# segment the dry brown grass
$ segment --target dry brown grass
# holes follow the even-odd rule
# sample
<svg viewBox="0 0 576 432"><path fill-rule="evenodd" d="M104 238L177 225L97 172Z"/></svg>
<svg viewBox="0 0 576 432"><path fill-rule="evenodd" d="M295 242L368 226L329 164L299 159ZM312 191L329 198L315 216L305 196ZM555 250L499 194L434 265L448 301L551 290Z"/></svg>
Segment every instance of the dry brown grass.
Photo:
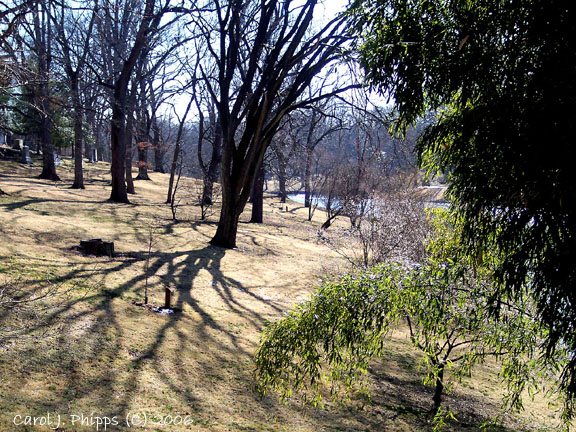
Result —
<svg viewBox="0 0 576 432"><path fill-rule="evenodd" d="M265 207L265 225L241 223L237 250L224 250L207 245L215 229L215 219L199 223L197 207L185 206L178 213L187 220L173 223L169 208L163 204L168 175L151 173L152 182L138 181L131 205L109 203L108 164L86 165L87 190L72 190L69 160L59 170L64 182L54 183L36 179L39 170L0 160L0 189L10 194L0 197L0 272L19 276L32 285L47 277L66 286L74 282L81 284L73 296L60 298L51 318L53 332L44 339L0 346L0 430L49 430L41 427L18 428L11 422L16 414L39 416L58 412L65 423L60 431L96 430L96 427L70 426L70 414L116 417L121 424L107 430L128 430L122 426L127 413L142 412L159 415L188 415L194 421L191 427L148 427L143 430L244 431L417 431L429 429L427 412L432 393L421 386L416 353L410 346L405 334L400 330L388 345L388 355L375 363L370 375L374 405L365 404L360 396L345 407L330 405L322 410L300 405L296 399L284 406L271 396L260 399L253 391L253 357L262 327L308 296L319 277L343 264L333 252L314 241L320 221L306 222L306 210L292 202L289 212L281 211L279 202L269 195ZM469 381L456 387L446 402L454 407L461 422L450 427L454 430L475 430L479 423L498 412L500 389L493 376L494 366L485 366ZM132 304L143 299L148 233L152 227L155 233L149 276L151 302L162 303L164 286L175 289L175 304L184 311L174 316L157 315ZM541 400L536 400L523 415L504 415L501 430L544 430L557 419ZM118 255L114 259L87 257L72 249L82 238L114 240Z"/></svg>

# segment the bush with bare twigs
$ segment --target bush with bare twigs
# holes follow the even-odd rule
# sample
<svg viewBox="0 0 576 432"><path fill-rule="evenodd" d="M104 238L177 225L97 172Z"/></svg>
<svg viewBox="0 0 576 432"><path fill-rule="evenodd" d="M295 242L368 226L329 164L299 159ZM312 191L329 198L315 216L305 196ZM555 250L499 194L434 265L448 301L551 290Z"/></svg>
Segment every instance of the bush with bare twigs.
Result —
<svg viewBox="0 0 576 432"><path fill-rule="evenodd" d="M425 253L424 242L429 233L425 205L427 198L415 184L413 177L406 175L396 175L386 179L378 189L361 195L347 197L342 211L350 220L350 226L345 228L335 227L329 231L321 229L318 233L320 240L341 255L354 267L370 267L385 261L392 260L413 263L421 262Z"/></svg>

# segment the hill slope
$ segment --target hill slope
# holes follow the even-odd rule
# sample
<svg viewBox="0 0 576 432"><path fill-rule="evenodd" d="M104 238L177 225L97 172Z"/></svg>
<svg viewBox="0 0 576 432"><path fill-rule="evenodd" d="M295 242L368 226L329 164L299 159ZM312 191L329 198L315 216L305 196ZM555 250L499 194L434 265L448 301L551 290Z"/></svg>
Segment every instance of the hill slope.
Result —
<svg viewBox="0 0 576 432"><path fill-rule="evenodd" d="M47 280L67 293L45 299L47 327L28 331L23 339L5 342L0 351L0 430L49 430L45 427L14 426L14 416L50 416L53 423L60 414L61 431L93 430L106 417L113 422L106 430L128 430L126 418L149 422L142 430L245 431L426 431L431 392L420 384L416 355L401 328L390 343L387 357L375 363L370 375L374 405L367 405L361 397L342 408L328 402L325 410L300 405L296 400L283 406L273 397L260 398L252 390L253 355L263 326L309 295L319 277L343 264L334 253L314 241L319 223L306 222L306 211L295 203L288 203L288 212L270 195L266 198L264 226L241 222L237 250L224 250L207 245L215 229L215 214L206 222L198 221L199 209L192 205L182 205L177 212L182 222L172 222L170 210L163 202L169 176L152 172L152 181L136 181L137 195L131 197L132 205L107 203L109 166L101 163L86 165L87 190L70 190L72 171L68 160L60 170L64 182L55 184L37 179L38 169L0 160L0 189L9 194L0 196L0 278L36 290ZM498 411L499 388L490 375L494 368L486 365L470 381L457 386L447 399L461 420L452 430L469 430ZM502 430L543 430L556 419L540 400L528 404L529 413L504 417ZM147 280L151 303L162 304L165 286L174 290L174 304L183 311L171 316L153 313L133 302L142 301ZM73 248L84 238L114 240L117 254L114 258L86 256ZM145 271L151 235L152 244L148 278ZM2 316L0 331L5 331L9 323L7 314Z"/></svg>

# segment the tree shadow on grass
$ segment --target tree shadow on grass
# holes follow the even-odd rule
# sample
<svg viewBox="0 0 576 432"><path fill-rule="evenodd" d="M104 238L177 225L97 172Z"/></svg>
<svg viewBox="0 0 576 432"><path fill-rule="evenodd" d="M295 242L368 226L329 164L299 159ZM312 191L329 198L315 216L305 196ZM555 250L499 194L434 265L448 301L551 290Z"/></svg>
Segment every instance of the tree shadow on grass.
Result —
<svg viewBox="0 0 576 432"><path fill-rule="evenodd" d="M200 378L199 385L210 389L210 379L221 380L221 368L233 365L232 373L238 381L250 382L250 368L238 366L251 364L251 351L242 334L237 332L222 316L231 317L247 327L261 329L267 318L259 311L268 309L276 314L283 310L270 299L265 299L222 271L220 262L228 251L208 245L199 250L185 252L155 253L150 264L149 277L158 276L164 285L176 288L176 305L185 311L167 318L133 306L125 298L130 294L141 296L142 286L146 276L142 270L125 282L105 290L99 289L88 295L67 301L57 307L48 320L60 326L55 348L43 353L32 349L23 365L23 371L55 367L57 376L65 381L58 386L57 397L50 402L30 392L27 404L43 409L66 406L74 406L84 400L96 401L102 413L124 417L129 411L142 388L150 387L141 379L154 379L162 386L170 388L188 406L195 406L199 399L190 392L183 392L182 388L196 387L184 368L176 368L167 374L165 360L166 355L175 360L186 358L197 346L209 351L209 355L196 355L193 367L211 379ZM111 262L112 268L91 270L76 268L55 279L54 283L64 283L95 275L110 279L111 275L142 265L147 254L143 251L121 257ZM154 321L153 329L143 337L134 338L125 324L126 314L132 314L142 321ZM194 285L200 271L207 273L211 279L198 290ZM214 305L206 301L206 296L212 296ZM171 352L166 352L168 344Z"/></svg>

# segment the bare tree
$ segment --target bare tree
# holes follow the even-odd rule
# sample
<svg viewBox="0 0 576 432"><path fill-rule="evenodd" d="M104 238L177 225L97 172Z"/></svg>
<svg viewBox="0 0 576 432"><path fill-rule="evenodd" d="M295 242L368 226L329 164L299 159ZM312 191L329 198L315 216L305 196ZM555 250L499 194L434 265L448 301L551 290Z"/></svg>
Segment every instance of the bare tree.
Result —
<svg viewBox="0 0 576 432"><path fill-rule="evenodd" d="M128 203L126 179L127 153L127 132L126 125L128 110L134 106L135 98L134 87L138 85L142 76L135 77L136 67L141 72L151 51L155 45L152 40L174 25L176 18L169 18L163 23L162 18L169 13L181 13L186 11L181 5L175 6L168 0L162 3L158 0L147 0L143 3L136 0L125 0L119 3L102 5L100 9L101 19L98 20L97 27L101 44L100 58L103 70L101 82L109 88L112 109L110 137L111 135L112 182L111 201Z"/></svg>
<svg viewBox="0 0 576 432"><path fill-rule="evenodd" d="M90 47L94 23L97 16L98 0L95 0L93 4L85 9L76 9L65 3L55 5L52 19L56 34L56 40L60 48L63 67L70 90L74 114L74 178L73 189L84 189L84 181L82 164L84 151L83 129L84 125L84 111L80 85Z"/></svg>
<svg viewBox="0 0 576 432"><path fill-rule="evenodd" d="M294 120L295 115L299 112L294 112L288 115L283 125L275 136L270 145L271 153L271 158L270 169L276 176L278 180L278 195L282 203L285 203L287 198L287 188L289 180L294 178L296 175L295 169L289 172L291 166L290 162L300 149L300 131L297 124Z"/></svg>
<svg viewBox="0 0 576 432"><path fill-rule="evenodd" d="M383 178L379 190L375 190L361 198L357 198L355 202L364 201L362 208L358 207L354 225L329 231L319 230L319 237L334 250L344 257L355 267L366 268L388 260L402 261L407 264L420 263L425 255L424 241L430 232L425 209L427 195L415 187L418 172L396 172Z"/></svg>
<svg viewBox="0 0 576 432"><path fill-rule="evenodd" d="M179 117L174 108L174 113L178 118L179 122L178 130L175 142L175 146L173 156L170 173L170 177L166 203L173 205L175 195L174 192L174 180L177 173L178 166L182 167L182 153L181 149L185 123L195 97L191 97L189 101L182 117Z"/></svg>
<svg viewBox="0 0 576 432"><path fill-rule="evenodd" d="M61 180L57 174L54 159L53 136L53 123L54 101L52 96L53 88L51 80L53 53L53 41L54 31L50 17L50 0L41 0L31 3L27 2L21 5L8 6L6 10L1 12L3 17L8 20L8 26L3 32L0 41L2 45L3 57L10 63L12 75L10 79L17 82L18 92L8 92L8 96L14 99L18 103L4 104L4 108L9 109L21 116L25 121L34 126L34 132L38 136L43 156L43 167L40 178L56 181Z"/></svg>
<svg viewBox="0 0 576 432"><path fill-rule="evenodd" d="M284 116L290 112L314 102L342 92L353 86L334 87L311 99L306 97L306 91L318 74L341 58L347 41L344 19L336 18L320 29L314 29L312 23L317 0L295 1L290 0L278 1L231 0L225 3L211 2L213 12L200 15L198 24L204 35L208 52L216 67L217 73L212 75L202 67L203 78L217 107L222 136L222 208L217 230L210 244L228 248L235 248L239 218L248 200L256 174L266 151Z"/></svg>
<svg viewBox="0 0 576 432"><path fill-rule="evenodd" d="M267 164L263 162L260 165L253 183L253 186L251 195L252 209L250 223L263 223L263 201L264 187L266 172L265 168Z"/></svg>

